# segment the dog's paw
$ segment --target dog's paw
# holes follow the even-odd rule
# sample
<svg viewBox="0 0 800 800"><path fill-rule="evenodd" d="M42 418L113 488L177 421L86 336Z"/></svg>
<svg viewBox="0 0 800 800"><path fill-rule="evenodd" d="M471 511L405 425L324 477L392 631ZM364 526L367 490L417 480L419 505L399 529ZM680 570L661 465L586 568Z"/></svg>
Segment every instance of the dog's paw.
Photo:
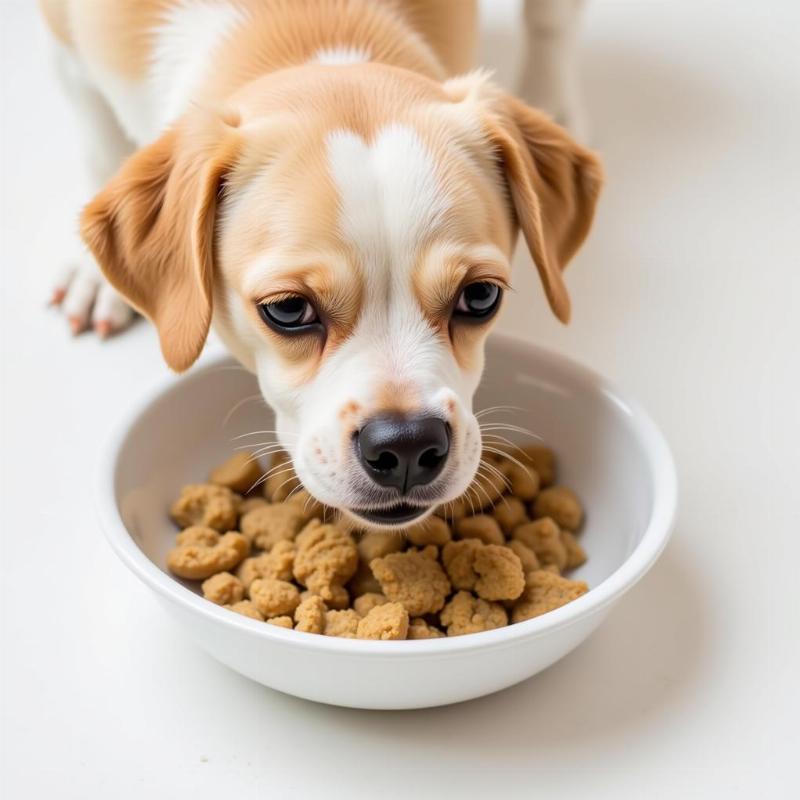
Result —
<svg viewBox="0 0 800 800"><path fill-rule="evenodd" d="M74 336L92 328L102 338L106 338L127 328L134 318L135 314L133 310L104 278L97 267L89 258L77 264L63 269L55 280L51 297L51 305L59 306Z"/></svg>

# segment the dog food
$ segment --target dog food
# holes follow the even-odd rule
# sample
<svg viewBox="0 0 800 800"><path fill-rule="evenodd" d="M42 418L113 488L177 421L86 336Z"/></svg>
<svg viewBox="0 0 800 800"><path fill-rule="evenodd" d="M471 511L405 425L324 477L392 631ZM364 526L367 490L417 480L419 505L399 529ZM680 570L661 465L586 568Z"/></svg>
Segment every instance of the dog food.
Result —
<svg viewBox="0 0 800 800"><path fill-rule="evenodd" d="M585 583L563 575L585 563L587 556L578 539L584 513L579 499L569 488L556 484L556 459L547 447L527 446L483 455L489 466L463 497L438 509L436 514L399 532L356 532L302 489L284 452L273 457L271 477L258 489L263 467L249 454L238 454L212 470L208 483L185 486L171 509L172 518L181 528L166 565L178 577L198 583L205 599L247 617L279 627L320 635L377 640L428 639L484 632L536 617L571 602L589 589Z"/></svg>

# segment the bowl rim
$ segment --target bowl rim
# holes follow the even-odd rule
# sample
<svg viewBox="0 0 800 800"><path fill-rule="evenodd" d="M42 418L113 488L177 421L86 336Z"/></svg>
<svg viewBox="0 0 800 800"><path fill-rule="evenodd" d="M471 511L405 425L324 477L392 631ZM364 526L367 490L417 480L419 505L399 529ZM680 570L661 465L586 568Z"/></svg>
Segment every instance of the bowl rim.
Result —
<svg viewBox="0 0 800 800"><path fill-rule="evenodd" d="M285 629L236 614L201 597L162 570L140 549L123 523L115 498L115 473L121 448L134 425L145 412L162 397L177 389L182 381L216 370L232 357L226 353L215 355L185 376L168 376L140 395L124 410L101 449L95 470L95 508L102 530L115 553L134 574L159 595L211 623L233 627L248 636L261 638L278 646L287 646L310 652L383 659L455 656L467 651L514 646L521 640L537 638L576 624L606 608L636 584L651 568L667 544L674 525L678 498L677 476L673 456L663 434L642 407L600 374L569 357L509 335L495 333L489 338L494 345L515 350L571 373L571 377L593 386L627 413L645 452L653 477L653 506L644 534L626 560L609 576L580 597L566 605L535 618L477 634L422 640L380 641L339 638Z"/></svg>

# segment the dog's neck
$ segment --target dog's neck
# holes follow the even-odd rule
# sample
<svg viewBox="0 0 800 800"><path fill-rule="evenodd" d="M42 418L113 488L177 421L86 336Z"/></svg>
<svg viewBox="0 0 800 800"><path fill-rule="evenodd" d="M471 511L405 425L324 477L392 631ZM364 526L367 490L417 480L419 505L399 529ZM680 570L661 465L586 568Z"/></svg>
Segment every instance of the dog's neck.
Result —
<svg viewBox="0 0 800 800"><path fill-rule="evenodd" d="M318 0L309 3L265 2L261 0L236 0L227 7L222 35L209 50L213 55L204 81L197 94L186 100L212 105L222 104L243 86L271 72L308 63L339 64L374 62L407 69L438 80L446 78L445 70L433 50L397 8L389 3L377 3L364 0Z"/></svg>

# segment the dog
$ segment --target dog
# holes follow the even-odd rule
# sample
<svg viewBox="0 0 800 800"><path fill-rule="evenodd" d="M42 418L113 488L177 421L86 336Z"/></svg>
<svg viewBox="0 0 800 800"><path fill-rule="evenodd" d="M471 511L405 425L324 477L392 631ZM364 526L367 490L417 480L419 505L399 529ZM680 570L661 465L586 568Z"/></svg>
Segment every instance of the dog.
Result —
<svg viewBox="0 0 800 800"><path fill-rule="evenodd" d="M198 358L212 324L233 355L257 376L263 397L276 413L276 433L308 492L361 527L390 529L416 522L469 489L479 465L483 443L471 402L482 372L485 342L511 281L510 258L521 229L553 313L567 323L571 304L561 272L588 234L603 180L600 161L547 115L496 87L484 71L469 71L477 11L472 0L42 0L43 13L54 35L59 71L84 125L89 174L99 192L82 211L79 230L94 259L59 281L54 294L76 332L92 325L103 336L127 326L135 308L156 325L163 356L175 371L185 371ZM553 50L554 33L547 25L575 3L528 2L528 28Z"/></svg>

